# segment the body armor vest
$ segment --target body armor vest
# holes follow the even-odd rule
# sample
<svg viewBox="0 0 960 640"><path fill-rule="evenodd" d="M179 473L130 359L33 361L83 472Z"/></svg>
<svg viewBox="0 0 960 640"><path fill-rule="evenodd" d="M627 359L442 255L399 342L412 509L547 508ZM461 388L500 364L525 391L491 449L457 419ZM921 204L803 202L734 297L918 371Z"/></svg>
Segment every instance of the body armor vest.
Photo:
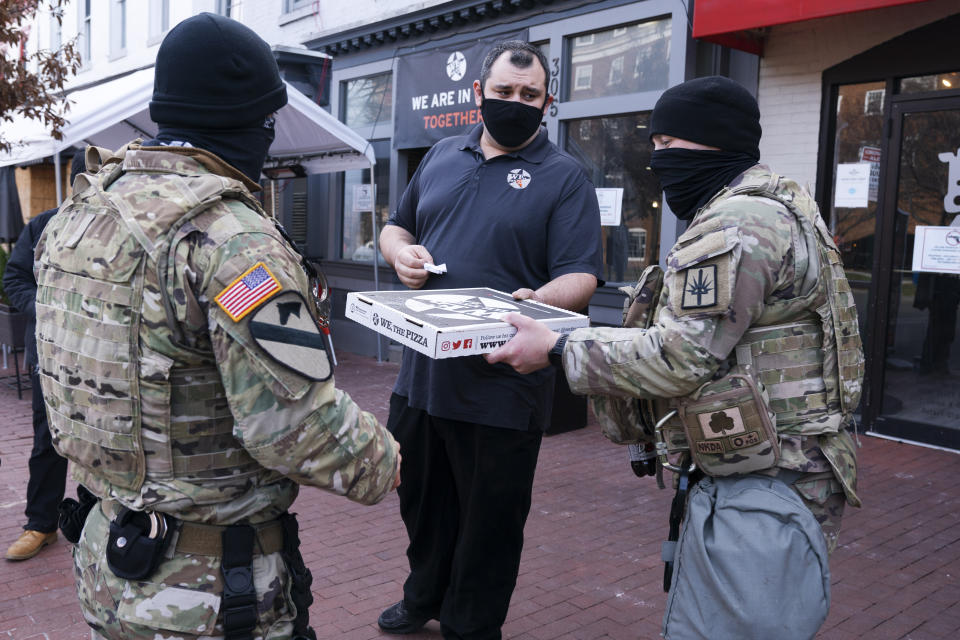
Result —
<svg viewBox="0 0 960 640"><path fill-rule="evenodd" d="M808 264L798 297L766 305L762 315L735 348L737 366L750 369L750 373L765 386L781 433L807 435L836 432L857 407L861 395L864 363L854 298L845 274L839 252L822 219L815 204L807 193L789 186L775 173L766 185L746 185L730 190L731 196L744 194L774 199L786 207L800 224L807 247ZM809 310L814 310L817 316L810 316Z"/></svg>
<svg viewBox="0 0 960 640"><path fill-rule="evenodd" d="M233 420L211 349L183 343L169 289L179 244L190 232L204 232L217 215L202 215L223 199L237 199L256 211L263 212L241 182L206 171L199 162L172 152L133 149L117 155L96 175L81 175L75 186L75 194L49 222L38 258L37 329L40 374L56 451L74 463L74 477L98 496L115 498L133 509L154 508L175 513L187 497L192 504L219 504L246 490L252 482L265 483L279 475L258 465L232 436ZM170 169L171 165L190 165L197 170L179 173ZM158 485L170 491L150 491Z"/></svg>

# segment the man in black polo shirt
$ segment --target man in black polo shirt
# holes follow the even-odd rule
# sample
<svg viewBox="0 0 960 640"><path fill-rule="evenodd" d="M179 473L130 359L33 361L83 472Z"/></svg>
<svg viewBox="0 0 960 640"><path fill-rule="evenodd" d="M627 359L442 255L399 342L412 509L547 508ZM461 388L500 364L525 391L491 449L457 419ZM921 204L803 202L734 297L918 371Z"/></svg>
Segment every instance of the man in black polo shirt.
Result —
<svg viewBox="0 0 960 640"><path fill-rule="evenodd" d="M485 286L572 310L585 309L602 272L599 211L594 187L578 163L551 143L539 123L552 98L547 92L547 61L536 46L513 40L496 46L487 56L474 90L484 121L467 135L448 138L436 144L426 155L381 235L380 249L406 286L424 290ZM507 366L487 364L481 356L434 360L406 348L391 403L388 427L401 445L403 482L399 489L401 514L411 540L407 551L411 572L404 586L404 599L381 613L378 625L389 633L413 633L432 617L440 620L444 638L498 639L517 576L536 463L543 431L549 423L554 379L552 368L521 376ZM447 274L433 276L424 269L424 263L447 264Z"/></svg>

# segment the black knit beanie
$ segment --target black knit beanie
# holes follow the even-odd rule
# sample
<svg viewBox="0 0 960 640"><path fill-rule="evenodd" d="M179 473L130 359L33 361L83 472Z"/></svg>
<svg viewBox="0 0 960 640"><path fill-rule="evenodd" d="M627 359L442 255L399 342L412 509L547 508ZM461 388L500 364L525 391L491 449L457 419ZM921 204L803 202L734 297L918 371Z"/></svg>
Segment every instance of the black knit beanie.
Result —
<svg viewBox="0 0 960 640"><path fill-rule="evenodd" d="M662 94L655 106L650 119L650 136L664 134L729 151L741 152L759 160L759 142L761 137L760 114L756 100L742 85L728 78L720 76L709 76L688 81L669 89Z"/></svg>
<svg viewBox="0 0 960 640"><path fill-rule="evenodd" d="M154 93L149 106L151 119L158 123L216 129L228 129L263 123L263 118L287 104L286 86L281 79L277 64L268 44L253 31L235 20L209 13L202 13L183 21L170 30L159 47L156 60Z"/></svg>

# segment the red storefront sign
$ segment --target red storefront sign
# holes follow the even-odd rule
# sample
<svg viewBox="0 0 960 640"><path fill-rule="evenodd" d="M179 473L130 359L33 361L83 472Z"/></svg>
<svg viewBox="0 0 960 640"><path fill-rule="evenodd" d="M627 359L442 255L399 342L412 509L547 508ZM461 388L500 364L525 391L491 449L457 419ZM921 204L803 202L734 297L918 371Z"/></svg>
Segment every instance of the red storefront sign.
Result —
<svg viewBox="0 0 960 640"><path fill-rule="evenodd" d="M762 53L762 37L754 30L764 27L838 15L926 1L922 0L703 0L697 0L694 7L693 37L758 54Z"/></svg>

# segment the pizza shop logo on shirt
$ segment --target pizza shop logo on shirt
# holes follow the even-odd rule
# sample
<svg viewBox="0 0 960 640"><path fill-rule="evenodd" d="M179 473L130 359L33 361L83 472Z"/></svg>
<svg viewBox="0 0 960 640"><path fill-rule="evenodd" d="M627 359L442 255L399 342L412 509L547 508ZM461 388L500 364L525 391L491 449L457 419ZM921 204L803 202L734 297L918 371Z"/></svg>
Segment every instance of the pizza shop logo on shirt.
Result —
<svg viewBox="0 0 960 640"><path fill-rule="evenodd" d="M525 189L529 184L531 180L531 176L526 170L520 169L514 169L509 171L507 177L507 181L510 186L516 189Z"/></svg>

